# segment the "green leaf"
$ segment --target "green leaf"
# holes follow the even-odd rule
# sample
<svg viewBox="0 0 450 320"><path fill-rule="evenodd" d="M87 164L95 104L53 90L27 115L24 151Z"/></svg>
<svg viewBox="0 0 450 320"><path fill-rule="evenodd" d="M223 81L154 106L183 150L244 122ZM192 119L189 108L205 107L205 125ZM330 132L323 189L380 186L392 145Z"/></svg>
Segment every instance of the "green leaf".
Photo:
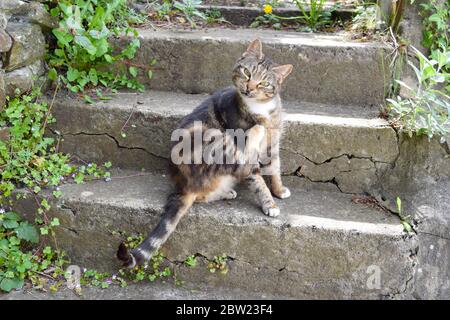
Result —
<svg viewBox="0 0 450 320"><path fill-rule="evenodd" d="M153 75L153 74L152 70L148 70L147 75L149 79L152 79Z"/></svg>
<svg viewBox="0 0 450 320"><path fill-rule="evenodd" d="M97 51L97 49L87 37L82 35L76 35L74 39L75 43L79 45L85 49L90 55L95 55Z"/></svg>
<svg viewBox="0 0 450 320"><path fill-rule="evenodd" d="M89 95L85 94L84 96L83 94L83 99L84 99L86 103L91 104L95 103L94 102L94 100Z"/></svg>
<svg viewBox="0 0 450 320"><path fill-rule="evenodd" d="M60 11L58 7L55 7L50 10L50 14L53 18L54 17L58 16Z"/></svg>
<svg viewBox="0 0 450 320"><path fill-rule="evenodd" d="M58 218L53 218L53 219L50 224L52 227L59 226L60 226L60 223Z"/></svg>
<svg viewBox="0 0 450 320"><path fill-rule="evenodd" d="M16 230L17 237L24 240L34 243L38 243L39 239L39 236L37 231L35 227L25 221L26 222L21 222L19 227Z"/></svg>
<svg viewBox="0 0 450 320"><path fill-rule="evenodd" d="M59 42L60 42L63 47L65 46L69 46L70 42L73 40L73 36L62 29L54 29L52 32L56 37L58 41Z"/></svg>
<svg viewBox="0 0 450 320"><path fill-rule="evenodd" d="M71 82L73 82L79 78L80 74L78 70L77 69L71 68L69 67L67 74L67 79Z"/></svg>
<svg viewBox="0 0 450 320"><path fill-rule="evenodd" d="M2 223L3 227L7 229L14 229L18 227L19 225L17 221L13 220L4 220Z"/></svg>
<svg viewBox="0 0 450 320"><path fill-rule="evenodd" d="M14 289L19 289L23 287L24 281L20 279L16 278L3 278L3 279L0 283L0 289L6 292L9 292Z"/></svg>
<svg viewBox="0 0 450 320"><path fill-rule="evenodd" d="M397 197L396 199L397 207L398 210L400 215L402 212L402 202L400 198L401 197Z"/></svg>
<svg viewBox="0 0 450 320"><path fill-rule="evenodd" d="M136 67L132 66L130 66L129 69L130 74L134 77L136 77L138 73L138 69Z"/></svg>
<svg viewBox="0 0 450 320"><path fill-rule="evenodd" d="M113 58L108 54L105 54L104 56L105 60L109 63L113 62Z"/></svg>
<svg viewBox="0 0 450 320"><path fill-rule="evenodd" d="M97 71L93 68L92 67L89 71L89 78L91 82L94 86L97 86L98 84L98 78Z"/></svg>
<svg viewBox="0 0 450 320"><path fill-rule="evenodd" d="M403 226L405 231L409 233L412 232L412 228L410 224L405 221L401 221L401 222Z"/></svg>
<svg viewBox="0 0 450 320"><path fill-rule="evenodd" d="M5 219L19 221L22 219L20 217L17 213L13 212L7 212L5 215Z"/></svg>
<svg viewBox="0 0 450 320"><path fill-rule="evenodd" d="M55 81L56 80L58 75L56 70L57 69L53 68L49 70L48 74L48 78L53 81Z"/></svg>

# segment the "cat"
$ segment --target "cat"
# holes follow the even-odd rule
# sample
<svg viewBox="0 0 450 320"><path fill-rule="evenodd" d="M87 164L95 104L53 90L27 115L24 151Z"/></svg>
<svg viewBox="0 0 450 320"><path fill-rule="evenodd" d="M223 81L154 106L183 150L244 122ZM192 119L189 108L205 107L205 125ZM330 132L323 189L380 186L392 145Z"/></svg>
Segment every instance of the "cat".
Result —
<svg viewBox="0 0 450 320"><path fill-rule="evenodd" d="M219 132L227 155L235 159L232 163L183 163L176 164L172 160L170 172L175 185L175 191L168 197L162 218L156 227L138 247L129 251L123 242L119 247L117 256L124 266L130 268L147 263L151 257L165 242L194 202L209 202L219 200L227 200L236 198L237 194L233 187L237 182L246 181L251 191L255 193L264 214L273 217L279 216L280 211L271 194L282 199L290 197L290 191L282 184L280 172L279 144L282 125L281 113L282 107L280 96L281 84L292 71L293 65L279 65L273 62L263 54L261 41L257 39L251 43L235 65L232 78L234 86L219 90L211 95L180 122L179 128L195 136L196 132L205 133L209 128ZM246 130L245 148L238 147L234 138L227 134L229 129ZM270 190L262 176L262 170L268 171ZM189 140L189 145L194 144ZM189 157L193 155L185 153Z"/></svg>

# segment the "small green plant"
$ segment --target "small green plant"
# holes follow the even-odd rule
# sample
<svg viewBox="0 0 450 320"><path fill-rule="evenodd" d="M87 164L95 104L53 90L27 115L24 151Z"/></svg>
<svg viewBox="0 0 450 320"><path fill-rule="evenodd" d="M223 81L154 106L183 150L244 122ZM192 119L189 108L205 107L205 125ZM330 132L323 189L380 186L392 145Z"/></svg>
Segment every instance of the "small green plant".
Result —
<svg viewBox="0 0 450 320"><path fill-rule="evenodd" d="M422 8L421 15L423 18L424 27L423 32L423 44L424 46L433 50L439 49L443 47L448 48L449 46L449 39L450 27L449 23L450 19L450 1L444 1L431 0L420 4Z"/></svg>
<svg viewBox="0 0 450 320"><path fill-rule="evenodd" d="M118 88L124 87L143 91L143 85L136 80L138 69L150 70L151 66L137 66L130 62L140 45L136 31L129 26L129 11L126 0L62 0L51 2L49 6L50 15L59 18L59 27L51 31L58 41L56 47L47 55L50 68L49 77L53 81L59 77L68 89L76 93L82 92L88 87L102 86L113 91ZM108 40L114 36L122 36L130 34L134 37L123 50L116 54ZM85 95L86 102L92 102L92 96ZM96 93L99 98L103 97L102 92L97 90ZM115 64L113 71L107 66ZM131 17L136 18L136 14Z"/></svg>
<svg viewBox="0 0 450 320"><path fill-rule="evenodd" d="M190 23L192 28L196 27L195 19L196 17L201 19L202 20L206 21L207 20L207 16L202 12L198 10L196 6L200 5L202 2L202 0L182 0L181 2L177 1L174 2L174 8L175 8L180 11L189 22Z"/></svg>
<svg viewBox="0 0 450 320"><path fill-rule="evenodd" d="M185 259L184 264L189 267L195 267L197 264L197 260L195 255L190 255L192 256L189 256Z"/></svg>
<svg viewBox="0 0 450 320"><path fill-rule="evenodd" d="M206 18L206 22L207 24L220 23L230 23L223 18L221 13L220 10L216 9L212 8L214 9L210 9L206 10L204 14Z"/></svg>
<svg viewBox="0 0 450 320"><path fill-rule="evenodd" d="M63 266L65 261L61 252L53 251L50 246L46 246L41 250L32 250L33 245L39 243L39 233L35 226L26 221L22 220L18 214L12 211L5 212L0 205L0 291L9 292L14 289L20 289L24 284L25 280L29 279L36 287L42 287L42 279L41 275L45 275L46 279L50 278L54 279L63 274Z"/></svg>
<svg viewBox="0 0 450 320"><path fill-rule="evenodd" d="M281 28L281 21L290 21L297 22L304 25L308 28L301 28L300 31L315 31L332 23L332 19L331 18L332 14L340 5L338 2L329 9L324 8L325 0L294 0L294 2L301 12L301 15L297 16L285 17L274 14L272 5L268 4L263 6L264 15L256 18L250 27L257 27L263 25L272 25L277 29Z"/></svg>
<svg viewBox="0 0 450 320"><path fill-rule="evenodd" d="M211 273L215 273L217 271L224 275L228 273L228 266L227 264L228 258L226 254L222 254L221 256L215 256L213 260L208 263L207 267Z"/></svg>
<svg viewBox="0 0 450 320"><path fill-rule="evenodd" d="M55 139L44 136L46 128L55 121L50 112L52 105L40 100L42 95L37 89L26 95L8 100L6 105L0 111L0 127L7 128L8 138L0 140L0 272L1 290L8 291L22 286L25 280L29 280L37 287L43 287L40 275L44 274L46 278L52 278L51 290L56 290L59 284L56 280L57 275L62 272L63 261L63 253L57 250L53 251L50 246L44 245L44 241L49 237L54 240L55 234L53 230L61 224L57 217L49 218L50 204L49 199L60 197L62 193L59 187L64 181L72 179L79 184L88 179L107 179L111 175L101 167L94 164L89 164L78 167L69 163L70 157L58 152ZM11 207L15 198L20 199L24 197L33 197L37 206L37 214L34 225L21 219L16 213L6 208ZM42 240L37 249L33 249L33 245ZM50 275L46 273L48 268L55 270ZM42 195L43 189L47 189L47 194ZM110 167L111 163L106 163L104 167Z"/></svg>
<svg viewBox="0 0 450 320"><path fill-rule="evenodd" d="M433 51L432 59L428 59L418 50L413 48L419 60L419 65L418 69L410 60L408 63L414 71L417 79L418 86L413 88L399 80L395 80L398 84L409 92L407 99L399 96L393 99L386 99L389 103L388 107L391 114L391 120L395 126L399 127L407 132L411 136L415 133L418 135L426 134L431 139L435 134L439 135L444 139L445 134L449 133L448 128L450 124L449 116L450 108L450 97L442 88L443 85L447 84L450 78L450 74L444 71L444 67L450 65L450 52L445 49Z"/></svg>
<svg viewBox="0 0 450 320"><path fill-rule="evenodd" d="M410 215L405 216L403 213L402 202L400 197L397 197L396 200L397 207L399 218L400 216L401 224L403 225L404 229L407 233L411 233L413 231L411 219Z"/></svg>
<svg viewBox="0 0 450 320"><path fill-rule="evenodd" d="M327 25L331 23L331 18L332 12L338 8L339 4L334 5L330 10L324 9L325 0L293 0L302 13L300 18L311 30L315 30L322 26Z"/></svg>
<svg viewBox="0 0 450 320"><path fill-rule="evenodd" d="M202 0L186 0L178 1L164 0L161 2L157 1L147 4L150 10L149 17L154 21L156 20L159 24L164 23L163 25L172 24L174 19L179 23L184 24L188 21L191 28L197 28L197 23L202 22L203 24L224 23L228 23L221 15L220 11L216 9L212 9L201 11L196 7L202 4Z"/></svg>
<svg viewBox="0 0 450 320"><path fill-rule="evenodd" d="M270 27L276 30L280 30L282 26L281 23L281 19L277 16L271 13L266 13L266 14L256 17L255 19L250 25L251 28L255 28L263 26L268 27Z"/></svg>
<svg viewBox="0 0 450 320"><path fill-rule="evenodd" d="M371 32L375 30L377 25L376 13L377 9L376 5L369 5L367 6L363 5L356 8L357 13L352 19L351 30L356 31L360 31Z"/></svg>

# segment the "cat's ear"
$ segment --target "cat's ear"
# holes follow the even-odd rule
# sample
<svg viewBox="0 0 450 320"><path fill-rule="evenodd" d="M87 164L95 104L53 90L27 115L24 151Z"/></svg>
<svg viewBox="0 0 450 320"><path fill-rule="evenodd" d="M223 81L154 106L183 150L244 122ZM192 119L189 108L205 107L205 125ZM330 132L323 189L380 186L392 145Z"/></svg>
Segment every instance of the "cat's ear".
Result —
<svg viewBox="0 0 450 320"><path fill-rule="evenodd" d="M262 52L262 45L260 40L259 39L255 39L255 40L251 42L246 51L244 52L243 57L250 56L248 55L253 55L258 58L257 59L261 60L264 56L264 55Z"/></svg>
<svg viewBox="0 0 450 320"><path fill-rule="evenodd" d="M289 64L285 64L287 65L283 65L277 66L272 68L272 70L275 74L277 78L279 83L281 84L285 79L292 71L293 67L293 65Z"/></svg>

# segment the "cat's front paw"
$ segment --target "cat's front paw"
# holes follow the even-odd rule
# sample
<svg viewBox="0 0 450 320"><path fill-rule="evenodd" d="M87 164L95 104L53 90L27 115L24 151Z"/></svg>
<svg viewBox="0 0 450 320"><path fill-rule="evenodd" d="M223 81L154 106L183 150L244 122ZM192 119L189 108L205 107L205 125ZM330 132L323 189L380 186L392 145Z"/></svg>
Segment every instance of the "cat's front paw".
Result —
<svg viewBox="0 0 450 320"><path fill-rule="evenodd" d="M280 209L275 205L273 205L269 207L263 207L262 209L265 215L272 217L277 217L280 213Z"/></svg>
<svg viewBox="0 0 450 320"><path fill-rule="evenodd" d="M290 197L291 195L291 194L290 190L286 187L282 187L280 191L274 193L275 196L281 199L285 199Z"/></svg>

